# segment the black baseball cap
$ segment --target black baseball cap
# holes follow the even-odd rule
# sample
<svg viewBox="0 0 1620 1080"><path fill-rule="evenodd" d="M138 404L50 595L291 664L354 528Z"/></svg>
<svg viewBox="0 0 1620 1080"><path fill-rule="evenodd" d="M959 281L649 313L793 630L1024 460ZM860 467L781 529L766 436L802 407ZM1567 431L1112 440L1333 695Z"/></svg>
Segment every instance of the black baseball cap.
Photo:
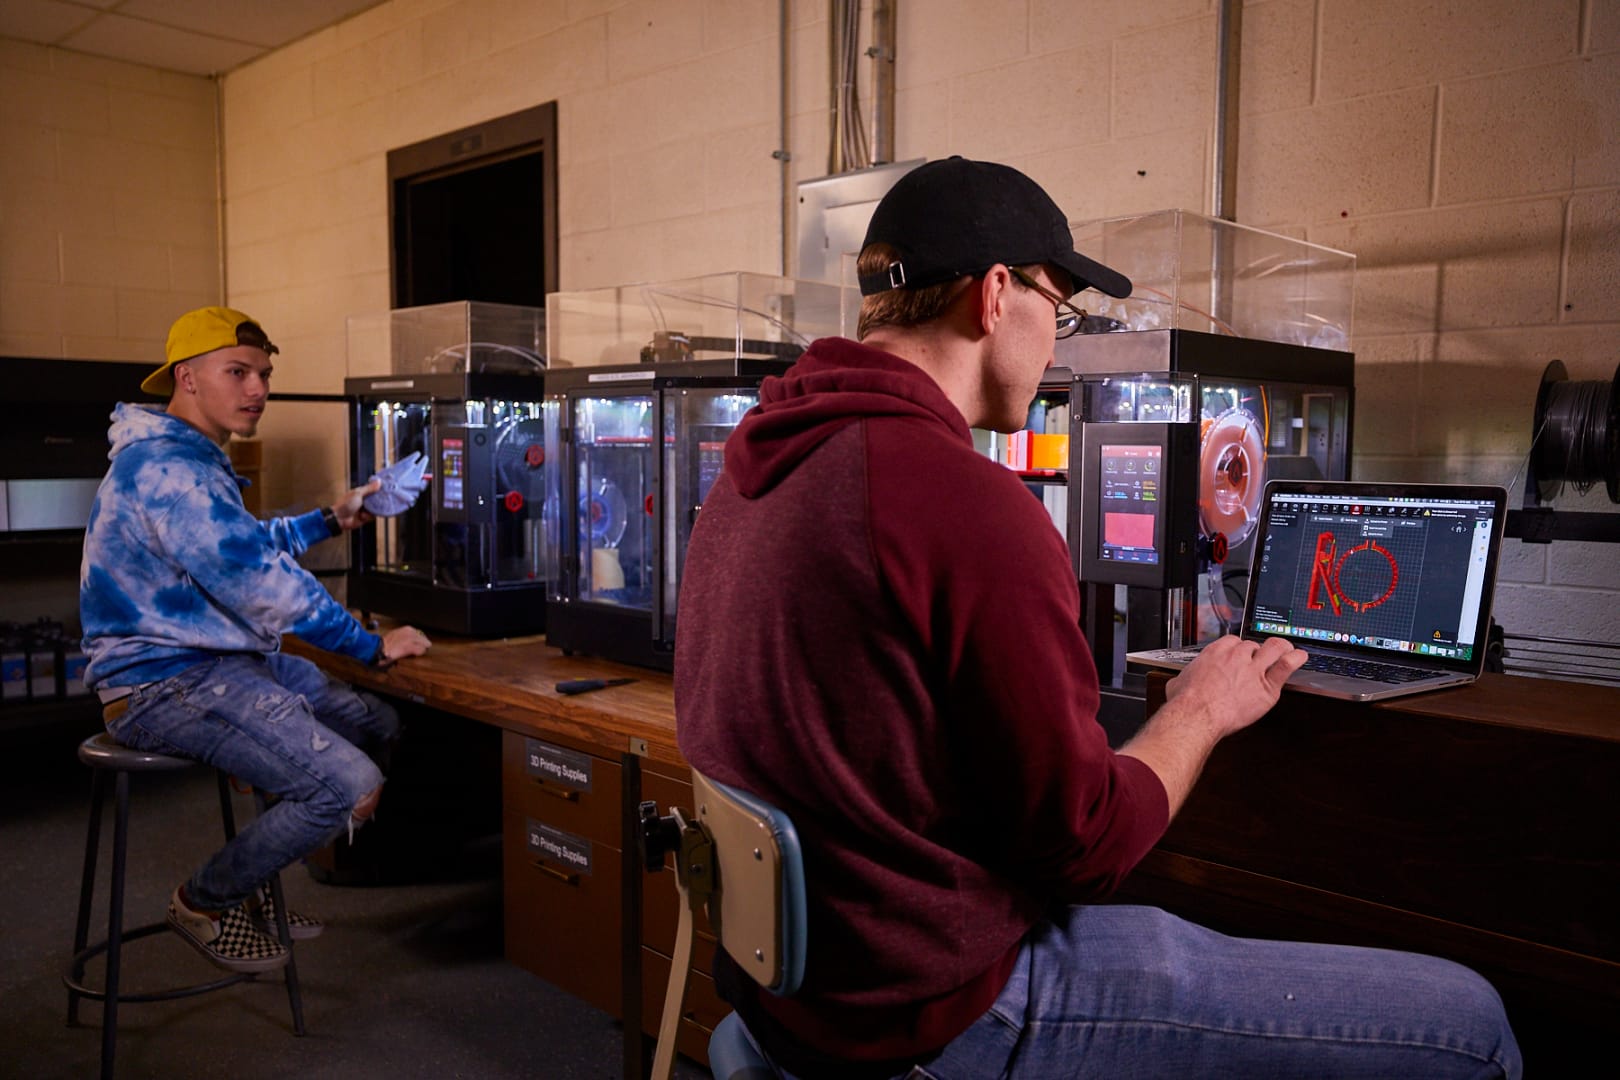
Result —
<svg viewBox="0 0 1620 1080"><path fill-rule="evenodd" d="M900 178L878 204L866 232L863 248L874 243L888 243L900 256L883 271L858 278L863 297L898 288L917 289L981 272L998 263L1015 266L1049 263L1068 273L1075 293L1091 287L1118 298L1129 297L1132 287L1128 277L1075 251L1065 215L1041 187L1023 173L1006 165L954 157L925 163Z"/></svg>

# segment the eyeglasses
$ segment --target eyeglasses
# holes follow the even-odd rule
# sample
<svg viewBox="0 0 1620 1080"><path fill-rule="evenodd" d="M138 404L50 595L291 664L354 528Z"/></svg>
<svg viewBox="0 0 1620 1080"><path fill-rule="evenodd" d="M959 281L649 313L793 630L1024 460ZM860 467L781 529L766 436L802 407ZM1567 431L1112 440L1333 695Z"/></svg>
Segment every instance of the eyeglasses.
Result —
<svg viewBox="0 0 1620 1080"><path fill-rule="evenodd" d="M1025 271L1009 266L1009 272L1023 284L1037 292L1053 304L1056 312L1056 339L1061 340L1072 336L1079 332L1088 314L1084 310L1078 308L1069 301L1044 287Z"/></svg>

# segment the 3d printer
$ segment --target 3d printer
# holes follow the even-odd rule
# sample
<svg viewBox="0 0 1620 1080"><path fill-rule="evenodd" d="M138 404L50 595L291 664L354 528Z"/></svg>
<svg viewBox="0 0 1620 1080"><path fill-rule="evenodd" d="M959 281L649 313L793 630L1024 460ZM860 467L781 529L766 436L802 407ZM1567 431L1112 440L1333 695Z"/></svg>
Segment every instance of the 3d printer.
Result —
<svg viewBox="0 0 1620 1080"><path fill-rule="evenodd" d="M400 515L380 519L353 533L347 602L363 611L473 636L533 633L545 628L544 575L547 560L541 514L546 468L542 339L544 313L536 308L471 301L404 309L349 321L349 373L344 390L351 403L351 471L357 483L418 450L426 457L428 483L417 503Z"/></svg>
<svg viewBox="0 0 1620 1080"><path fill-rule="evenodd" d="M734 272L658 285L626 286L548 296L547 325L551 365L546 379L547 457L557 465L547 475L544 519L549 557L548 641L558 647L651 667L672 668L680 569L701 503L720 474L726 437L758 399L758 385L767 376L785 370L814 337L839 332L844 295L837 286Z"/></svg>
<svg viewBox="0 0 1620 1080"><path fill-rule="evenodd" d="M1056 365L1044 380L1023 433L990 437L984 449L1020 472L1065 532L1083 589L1086 634L1098 663L1107 712L1110 692L1126 695L1125 711L1140 721L1140 688L1124 672L1125 651L1208 640L1235 622L1243 597L1261 492L1270 477L1344 479L1349 473L1353 370L1349 343L1354 257L1342 252L1183 211L1166 211L1075 226L1076 248L1129 275L1135 289L1127 301L1088 291L1075 299L1088 312L1078 335L1056 343Z"/></svg>

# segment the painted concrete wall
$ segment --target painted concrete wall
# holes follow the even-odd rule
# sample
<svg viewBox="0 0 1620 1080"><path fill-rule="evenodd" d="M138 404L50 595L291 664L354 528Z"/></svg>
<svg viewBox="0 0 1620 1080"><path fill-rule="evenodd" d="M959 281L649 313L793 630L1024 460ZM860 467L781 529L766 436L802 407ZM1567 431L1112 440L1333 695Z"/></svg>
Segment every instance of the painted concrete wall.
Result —
<svg viewBox="0 0 1620 1080"><path fill-rule="evenodd" d="M1359 255L1354 346L1358 356L1354 475L1512 482L1528 450L1535 392L1546 361L1563 358L1575 379L1612 379L1620 307L1620 4L1613 0L1253 0L1245 5L1237 219ZM781 266L777 5L764 0L393 0L225 76L221 93L225 296L263 320L286 351L276 366L281 390L336 392L345 366L345 318L388 306L385 156L389 149L550 100L560 105L561 284L565 290L740 269L774 274ZM967 155L1005 160L1031 173L1077 220L1170 207L1210 211L1216 47L1215 0L901 0L897 68L897 158ZM151 253L139 248L101 284L68 279L67 232L123 236L100 202L66 204L54 177L116 177L137 160L206 156L208 83L0 42L4 97L0 176L0 342L6 350L89 356L156 354L169 311L213 298L202 272L169 277L158 298ZM1510 630L1620 640L1620 547L1512 545L1497 608ZM826 4L790 2L790 162L794 180L825 174L828 94ZM265 436L293 447L301 475L341 468L341 447L322 418L267 419ZM68 80L75 95L106 95L106 130L77 132L85 120L14 103ZM144 163L145 192L108 180L108 202L140 220L181 197L150 178L167 171ZM112 290L93 342L69 334L71 301L86 289ZM269 506L314 497L271 468ZM140 115L137 139L111 112ZM38 249L55 235L56 266Z"/></svg>
<svg viewBox="0 0 1620 1080"><path fill-rule="evenodd" d="M218 301L221 294L215 85L214 81L0 39L0 355L135 360L159 355L169 324L179 311Z"/></svg>

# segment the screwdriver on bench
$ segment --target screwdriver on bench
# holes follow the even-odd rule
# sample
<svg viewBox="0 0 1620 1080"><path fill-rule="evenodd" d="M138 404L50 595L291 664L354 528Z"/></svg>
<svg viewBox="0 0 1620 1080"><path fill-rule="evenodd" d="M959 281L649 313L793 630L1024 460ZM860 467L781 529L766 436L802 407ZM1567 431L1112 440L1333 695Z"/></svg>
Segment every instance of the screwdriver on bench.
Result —
<svg viewBox="0 0 1620 1080"><path fill-rule="evenodd" d="M566 695L576 695L613 686L623 685L637 681L633 678L624 677L604 679L600 678L579 679L560 682L555 685L555 692Z"/></svg>

